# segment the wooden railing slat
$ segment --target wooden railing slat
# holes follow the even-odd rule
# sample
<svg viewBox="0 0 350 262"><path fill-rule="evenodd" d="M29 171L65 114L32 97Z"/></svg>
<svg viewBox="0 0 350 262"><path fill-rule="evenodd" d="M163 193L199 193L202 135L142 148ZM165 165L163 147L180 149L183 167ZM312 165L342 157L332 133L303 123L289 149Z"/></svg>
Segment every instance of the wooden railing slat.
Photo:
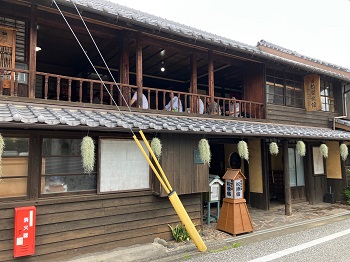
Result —
<svg viewBox="0 0 350 262"><path fill-rule="evenodd" d="M103 84L98 80L79 78L41 72L36 72L36 76L40 76L44 78L44 99L49 99L49 95L54 95L49 92L49 83L56 81L56 97L57 101L64 100L72 101L72 98L78 100L80 103L88 101L93 104L94 89L94 85L99 86L101 104L107 103L113 105L113 100L111 96L108 101L104 101L104 93ZM183 102L183 111L188 113L187 108L192 113L199 113L200 105L197 99L201 99L204 105L204 114L209 111L207 99L210 96L192 93L170 90L166 90L153 87L143 87L148 101L148 106L150 109L161 110L160 103L165 106L169 100L171 108L175 107L168 96L172 94L176 95L179 99L177 103L178 109L180 106L180 101ZM224 116L227 112L231 117L240 116L260 119L264 117L264 104L245 100L220 97L214 97L214 102L220 109L216 109ZM18 96L19 92L18 74L21 73L29 74L29 70L13 69L4 68L0 67L0 94L3 94L3 77L1 77L5 70L10 71L14 75L13 80L13 87L9 92L11 96ZM114 92L115 82L105 81L104 84L109 86L109 91L112 96L116 98L118 106L124 104L121 96L118 91L115 95ZM118 84L121 92L128 90L129 95L137 90L137 86L126 84ZM62 92L61 86L65 86L68 81L68 86L67 97L62 98L61 95L65 95L66 91ZM76 88L79 88L79 98L72 97ZM235 106L231 109L231 105L238 103L240 112ZM88 83L89 88L83 89L83 83ZM126 97L127 102L131 97ZM83 92L86 93L83 100Z"/></svg>

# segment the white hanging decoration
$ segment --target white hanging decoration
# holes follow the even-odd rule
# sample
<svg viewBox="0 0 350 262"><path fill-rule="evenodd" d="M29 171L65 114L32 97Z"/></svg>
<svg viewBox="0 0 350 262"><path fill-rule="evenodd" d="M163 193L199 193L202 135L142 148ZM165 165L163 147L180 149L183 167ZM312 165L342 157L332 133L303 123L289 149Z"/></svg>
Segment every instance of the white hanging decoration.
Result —
<svg viewBox="0 0 350 262"><path fill-rule="evenodd" d="M238 153L240 157L248 161L249 159L249 152L248 147L246 142L242 140L242 141L239 142L237 147L238 149Z"/></svg>
<svg viewBox="0 0 350 262"><path fill-rule="evenodd" d="M161 142L159 138L154 137L151 142L151 148L157 158L159 159L162 153L162 146Z"/></svg>
<svg viewBox="0 0 350 262"><path fill-rule="evenodd" d="M328 146L325 144L321 144L319 148L320 148L320 152L321 154L324 158L328 158Z"/></svg>
<svg viewBox="0 0 350 262"><path fill-rule="evenodd" d="M2 175L2 155L5 147L5 143L2 135L0 133L0 183L5 182L1 179Z"/></svg>
<svg viewBox="0 0 350 262"><path fill-rule="evenodd" d="M211 157L211 153L209 144L207 139L201 139L198 144L198 147L201 160L205 163L208 163L208 166L210 166Z"/></svg>
<svg viewBox="0 0 350 262"><path fill-rule="evenodd" d="M348 156L348 148L346 144L344 143L343 142L340 146L340 152L341 158L344 162L347 158Z"/></svg>
<svg viewBox="0 0 350 262"><path fill-rule="evenodd" d="M269 146L269 150L271 155L277 155L279 153L279 149L277 143L275 142L271 142Z"/></svg>
<svg viewBox="0 0 350 262"><path fill-rule="evenodd" d="M296 150L299 155L302 156L302 157L306 155L306 147L304 142L302 141L298 141L296 145Z"/></svg>
<svg viewBox="0 0 350 262"><path fill-rule="evenodd" d="M95 160L95 147L94 142L92 138L88 136L85 136L82 141L81 146L81 151L82 161L84 172L89 174L94 170Z"/></svg>

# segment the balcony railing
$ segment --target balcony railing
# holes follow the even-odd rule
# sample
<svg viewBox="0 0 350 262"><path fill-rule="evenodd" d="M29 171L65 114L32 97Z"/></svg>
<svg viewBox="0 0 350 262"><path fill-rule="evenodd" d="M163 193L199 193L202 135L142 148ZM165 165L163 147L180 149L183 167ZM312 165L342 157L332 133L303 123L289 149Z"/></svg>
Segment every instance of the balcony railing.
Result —
<svg viewBox="0 0 350 262"><path fill-rule="evenodd" d="M126 106L120 92L125 96L125 100L129 103L135 91L137 93L137 86L118 83L117 86L114 82L104 81L107 91L99 80L87 79L40 72L35 72L36 82L35 94L37 98L48 100L66 101L84 103L107 105L113 105L114 101L118 106ZM214 97L214 103L211 102L210 96L198 94L148 87L143 87L143 94L146 96L148 104L146 108L154 110L164 110L165 106L169 103L169 111L176 111L171 109L180 108L181 102L183 113L192 113L233 117L242 117L260 119L264 118L264 104L250 101L218 97ZM10 96L19 97L28 97L29 91L29 70L10 69L0 67L0 94ZM177 105L175 105L169 97L178 96Z"/></svg>

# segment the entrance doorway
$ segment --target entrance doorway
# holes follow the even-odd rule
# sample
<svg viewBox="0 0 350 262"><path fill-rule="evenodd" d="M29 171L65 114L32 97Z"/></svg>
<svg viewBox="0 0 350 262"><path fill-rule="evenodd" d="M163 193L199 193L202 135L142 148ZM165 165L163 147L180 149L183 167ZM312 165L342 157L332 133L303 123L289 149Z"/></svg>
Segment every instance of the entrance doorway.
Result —
<svg viewBox="0 0 350 262"><path fill-rule="evenodd" d="M290 181L289 181L291 192L291 198L293 202L306 201L305 192L305 167L304 158L297 154L295 147L289 147L288 150L289 173ZM268 171L269 179L269 193L270 205L277 204L281 204L285 203L284 188L284 169L283 154L283 150L280 150L278 155L274 156L269 154L269 173Z"/></svg>

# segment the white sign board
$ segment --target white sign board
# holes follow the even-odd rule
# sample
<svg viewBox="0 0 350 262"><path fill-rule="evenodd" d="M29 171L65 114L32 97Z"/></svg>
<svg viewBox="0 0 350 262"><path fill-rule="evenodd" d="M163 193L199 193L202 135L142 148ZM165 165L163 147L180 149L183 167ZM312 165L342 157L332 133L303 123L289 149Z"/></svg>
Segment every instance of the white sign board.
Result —
<svg viewBox="0 0 350 262"><path fill-rule="evenodd" d="M241 180L234 180L234 191L235 193L234 197L235 199L239 199L243 198L243 181Z"/></svg>
<svg viewBox="0 0 350 262"><path fill-rule="evenodd" d="M320 151L319 147L313 147L313 161L314 175L320 175L325 173L324 170L324 165L323 158Z"/></svg>
<svg viewBox="0 0 350 262"><path fill-rule="evenodd" d="M225 192L225 196L226 198L230 198L233 199L233 180L226 179L225 182L225 188L226 188Z"/></svg>
<svg viewBox="0 0 350 262"><path fill-rule="evenodd" d="M134 140L101 139L100 144L101 157L100 164L100 180L99 191L104 192L123 191L127 190L146 189L150 188L150 175L148 162L147 162ZM143 142L140 143L148 154L148 150Z"/></svg>

